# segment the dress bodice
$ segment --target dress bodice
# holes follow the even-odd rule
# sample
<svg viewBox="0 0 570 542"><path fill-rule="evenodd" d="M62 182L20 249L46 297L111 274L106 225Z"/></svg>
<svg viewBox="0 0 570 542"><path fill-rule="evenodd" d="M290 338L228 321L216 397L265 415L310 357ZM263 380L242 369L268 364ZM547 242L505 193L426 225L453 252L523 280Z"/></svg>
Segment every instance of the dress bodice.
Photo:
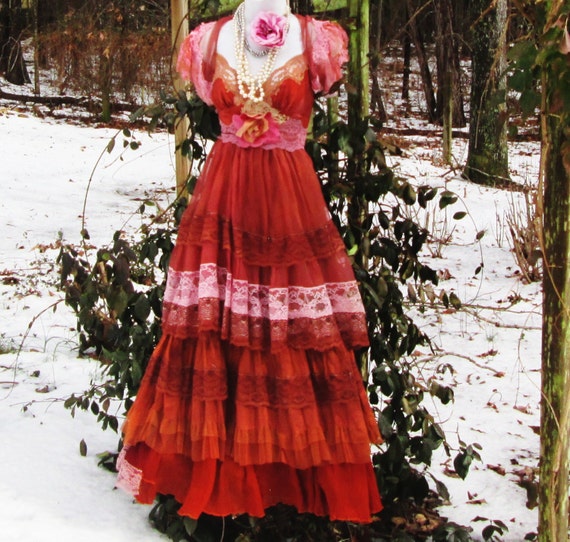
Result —
<svg viewBox="0 0 570 542"><path fill-rule="evenodd" d="M233 143L240 147L262 147L266 149L279 148L292 151L304 147L306 131L313 105L313 93L309 83L307 63L303 55L295 56L274 71L264 86L265 99L259 103L242 97L238 90L236 73L223 56L217 54L216 59L216 67L212 89L212 101L218 113L222 130L221 140Z"/></svg>
<svg viewBox="0 0 570 542"><path fill-rule="evenodd" d="M337 24L308 17L299 17L302 30L304 52L291 58L274 70L264 86L265 99L259 103L244 98L239 94L236 71L216 49L217 39L220 29L227 19L201 25L190 34L182 44L178 61L178 70L184 78L192 82L197 93L206 103L214 106L218 113L221 126L221 140L232 143L242 148L282 149L292 151L304 148L307 127L310 119L315 94L329 92L333 84L341 78L343 65L347 59L347 35Z"/></svg>

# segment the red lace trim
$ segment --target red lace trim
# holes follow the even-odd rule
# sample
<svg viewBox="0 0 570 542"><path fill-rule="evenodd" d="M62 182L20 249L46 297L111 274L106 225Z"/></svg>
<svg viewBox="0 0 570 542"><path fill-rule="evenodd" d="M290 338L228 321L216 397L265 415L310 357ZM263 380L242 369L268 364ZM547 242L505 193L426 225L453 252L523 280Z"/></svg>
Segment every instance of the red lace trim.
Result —
<svg viewBox="0 0 570 542"><path fill-rule="evenodd" d="M233 345L256 349L271 348L274 352L285 346L304 349L311 348L322 351L344 343L348 348L355 349L369 345L364 315L343 313L315 319L298 319L287 322L258 318L253 318L225 311L221 320L218 316L219 303L214 300L204 300L200 306L182 307L165 303L163 309L164 320L162 326L163 332L178 338L197 337L200 332L219 332L222 340L227 340ZM213 317L207 319L203 318L204 308L209 305L207 312Z"/></svg>
<svg viewBox="0 0 570 542"><path fill-rule="evenodd" d="M244 231L231 224L230 220L213 213L203 216L199 216L186 213L182 221L178 235L177 244L189 244L199 246L209 243L217 244L220 249L229 250L249 265L276 266L285 264L289 265L313 259L325 258L340 252L345 252L345 247L333 222L329 220L324 226L312 231L304 231L283 237L275 237Z"/></svg>

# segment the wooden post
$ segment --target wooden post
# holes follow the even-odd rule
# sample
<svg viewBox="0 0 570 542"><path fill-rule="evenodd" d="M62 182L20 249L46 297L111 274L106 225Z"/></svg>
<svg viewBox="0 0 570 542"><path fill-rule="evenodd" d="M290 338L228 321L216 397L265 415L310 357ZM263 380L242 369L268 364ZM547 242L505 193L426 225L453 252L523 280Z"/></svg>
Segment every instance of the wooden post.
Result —
<svg viewBox="0 0 570 542"><path fill-rule="evenodd" d="M352 131L357 132L360 122L369 116L370 102L370 73L369 50L370 5L368 0L348 0L348 7L351 24L349 35L349 45L350 59L348 69L348 80L352 88L348 91L348 123ZM353 195L350 199L347 213L354 232L361 230L361 235L355 234L355 244L362 246L368 233L358 226L368 217L368 203L364 197ZM368 382L368 364L367 349L356 352L356 359L364 382ZM361 165L349 159L348 170L348 177L359 177ZM368 268L367 256L360 251L360 259L355 263L364 269Z"/></svg>
<svg viewBox="0 0 570 542"><path fill-rule="evenodd" d="M171 23L172 45L174 52L172 56L173 60L173 82L175 91L178 92L185 88L185 83L179 76L175 69L177 56L181 43L188 33L188 22L185 18L188 3L184 0L171 0ZM190 164L188 159L182 155L180 151L176 149L175 154L176 178L176 188L179 195L183 192L190 174ZM182 142L186 139L188 130L188 119L184 118L177 123L175 130L175 148L179 149Z"/></svg>
<svg viewBox="0 0 570 542"><path fill-rule="evenodd" d="M369 115L370 88L369 83L370 72L369 53L369 28L370 24L369 5L368 0L349 0L348 5L351 22L349 50L350 54L349 72L350 76L349 81L354 88L355 92L350 92L348 96L349 104L349 122L358 122Z"/></svg>

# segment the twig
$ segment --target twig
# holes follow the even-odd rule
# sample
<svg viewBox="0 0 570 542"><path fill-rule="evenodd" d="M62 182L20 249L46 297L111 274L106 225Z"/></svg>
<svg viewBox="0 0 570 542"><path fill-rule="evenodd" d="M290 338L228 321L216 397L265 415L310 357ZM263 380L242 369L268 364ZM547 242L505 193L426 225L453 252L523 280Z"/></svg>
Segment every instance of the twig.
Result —
<svg viewBox="0 0 570 542"><path fill-rule="evenodd" d="M28 324L27 328L25 332L19 345L13 365L11 368L13 370L14 380L13 384L10 388L6 396L2 400L7 399L11 394L16 384L16 375L18 367L18 361L24 345L33 326L38 319L45 313L49 310L53 310L65 299L59 299L42 310L34 316Z"/></svg>
<svg viewBox="0 0 570 542"><path fill-rule="evenodd" d="M437 353L433 355L427 356L423 359L427 360L431 360L440 359L446 356L451 356L466 360L478 367L482 369L487 370L494 374L496 376L503 376L503 371L499 371L491 367L482 364L470 356L464 354L448 351L444 351L446 352Z"/></svg>
<svg viewBox="0 0 570 542"><path fill-rule="evenodd" d="M498 328L511 329L518 329L528 331L538 331L542 329L541 326L532 326L516 324L507 324L495 321L490 318L484 317L474 310L469 310L469 307L462 306L462 310L468 314L478 319L491 324ZM486 310L497 311L506 311L510 309L508 308L477 306L473 305L471 306ZM522 315L522 312L517 313Z"/></svg>

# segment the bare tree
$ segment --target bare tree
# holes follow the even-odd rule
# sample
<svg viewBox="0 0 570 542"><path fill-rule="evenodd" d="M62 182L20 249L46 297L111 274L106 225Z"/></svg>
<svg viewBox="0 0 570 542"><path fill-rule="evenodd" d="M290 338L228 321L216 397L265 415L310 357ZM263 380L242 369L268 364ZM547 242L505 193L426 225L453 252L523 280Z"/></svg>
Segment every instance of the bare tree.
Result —
<svg viewBox="0 0 570 542"><path fill-rule="evenodd" d="M469 147L467 162L464 171L464 176L476 183L488 185L502 184L509 179L507 141L506 77L506 54L507 0L473 0L471 6L474 22L471 28L472 81L470 103Z"/></svg>
<svg viewBox="0 0 570 542"><path fill-rule="evenodd" d="M23 57L21 43L21 34L24 27L24 20L21 0L0 0L0 72L3 72L6 80L11 83L18 85L23 85L30 82L30 78Z"/></svg>

